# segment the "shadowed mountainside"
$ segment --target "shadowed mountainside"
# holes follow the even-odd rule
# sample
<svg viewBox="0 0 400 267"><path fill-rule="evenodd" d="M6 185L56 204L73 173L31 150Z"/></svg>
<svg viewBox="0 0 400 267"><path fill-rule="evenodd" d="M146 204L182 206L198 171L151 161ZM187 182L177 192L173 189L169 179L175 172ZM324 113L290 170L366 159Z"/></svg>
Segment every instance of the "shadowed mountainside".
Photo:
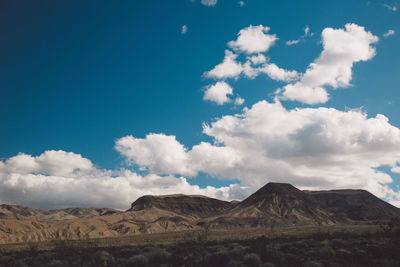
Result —
<svg viewBox="0 0 400 267"><path fill-rule="evenodd" d="M131 207L128 211L137 211L149 209L154 207L160 209L195 218L202 218L211 216L225 212L233 208L237 204L233 203L203 196L194 195L188 196L189 195L175 194L177 195L153 196L145 196L141 197L134 202Z"/></svg>
<svg viewBox="0 0 400 267"><path fill-rule="evenodd" d="M315 191L304 191L317 201L325 209L331 211L339 216L346 217L352 220L359 221L364 221L386 219L399 216L399 209L384 201L378 198L369 192L364 190L351 190L346 189L346 190Z"/></svg>
<svg viewBox="0 0 400 267"><path fill-rule="evenodd" d="M84 239L106 237L115 237L147 233L156 233L191 230L199 230L205 227L215 229L228 229L275 226L341 225L370 223L375 220L384 219L400 216L400 210L363 190L303 191L289 184L279 183L269 183L241 202L237 201L228 202L203 196L171 195L161 196L144 196L139 198L134 202L129 210L122 212L110 209L72 208L68 209L44 211L18 206L0 205L0 243L12 243L30 241L41 241L63 239Z"/></svg>

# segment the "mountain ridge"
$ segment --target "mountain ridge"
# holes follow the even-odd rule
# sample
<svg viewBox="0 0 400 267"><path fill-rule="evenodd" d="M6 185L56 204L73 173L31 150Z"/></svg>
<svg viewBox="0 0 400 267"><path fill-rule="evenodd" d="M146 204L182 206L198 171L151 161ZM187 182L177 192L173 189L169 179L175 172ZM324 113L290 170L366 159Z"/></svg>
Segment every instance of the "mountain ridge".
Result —
<svg viewBox="0 0 400 267"><path fill-rule="evenodd" d="M243 201L225 201L198 195L184 195L180 194L157 196L149 195L140 197L133 202L130 209L123 211L119 211L111 209L77 208L72 208L48 211L36 210L21 206L0 205L0 243L11 243L31 241L44 241L60 239L72 239L114 237L150 233L156 233L193 230L199 230L205 227L218 230L276 226L306 226L359 224L372 223L377 220L400 216L400 210L366 191L360 190L302 191L289 184L281 183L268 183Z"/></svg>

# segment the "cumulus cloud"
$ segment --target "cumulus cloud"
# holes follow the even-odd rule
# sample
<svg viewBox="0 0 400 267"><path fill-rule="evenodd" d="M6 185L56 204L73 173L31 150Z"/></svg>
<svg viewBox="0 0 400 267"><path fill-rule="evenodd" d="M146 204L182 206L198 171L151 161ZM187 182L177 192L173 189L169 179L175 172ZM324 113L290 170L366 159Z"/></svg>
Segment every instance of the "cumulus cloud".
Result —
<svg viewBox="0 0 400 267"><path fill-rule="evenodd" d="M299 79L300 75L297 71L293 70L291 71L283 69L277 66L277 65L273 63L269 63L264 65L260 68L257 71L267 74L271 79L279 81L290 82Z"/></svg>
<svg viewBox="0 0 400 267"><path fill-rule="evenodd" d="M174 136L168 136L161 134L148 134L145 139L136 138L132 136L128 136L118 139L114 148L133 163L139 165L144 169L156 174L175 173L179 173L183 175L192 175L196 174L188 167L188 156L186 152L186 148L177 141Z"/></svg>
<svg viewBox="0 0 400 267"><path fill-rule="evenodd" d="M259 54L251 56L252 57L247 57L248 61L249 61L255 65L257 65L267 62L267 59L263 54L259 53Z"/></svg>
<svg viewBox="0 0 400 267"><path fill-rule="evenodd" d="M243 68L242 64L236 61L237 55L232 52L228 50L225 50L225 56L223 62L217 65L211 70L205 73L204 76L210 78L224 79L225 78L235 78L239 76L242 72Z"/></svg>
<svg viewBox="0 0 400 267"><path fill-rule="evenodd" d="M217 4L217 0L201 0L201 3L205 6L211 7L216 5Z"/></svg>
<svg viewBox="0 0 400 267"><path fill-rule="evenodd" d="M204 95L203 99L206 100L215 102L218 105L222 105L231 101L228 95L232 95L233 94L233 90L231 86L225 82L221 81L220 81L212 85L208 86L204 94Z"/></svg>
<svg viewBox="0 0 400 267"><path fill-rule="evenodd" d="M188 26L187 25L183 25L181 29L181 34L184 35L186 34L188 30Z"/></svg>
<svg viewBox="0 0 400 267"><path fill-rule="evenodd" d="M269 27L260 25L258 26L250 26L239 31L237 40L229 42L228 45L237 51L256 55L247 56L244 61L238 61L238 55L229 50L225 50L225 56L222 62L209 71L203 73L204 77L216 79L223 79L232 78L237 79L242 75L248 78L253 79L261 74L265 74L274 80L287 82L291 82L299 79L300 74L294 70L286 70L277 66L276 64L267 62L270 60L264 54L260 53L268 50L278 38L274 35L265 34L269 31ZM308 33L309 30L305 31Z"/></svg>
<svg viewBox="0 0 400 267"><path fill-rule="evenodd" d="M245 101L245 99L244 99L239 96L235 99L234 104L238 106L243 104Z"/></svg>
<svg viewBox="0 0 400 267"><path fill-rule="evenodd" d="M61 151L47 151L36 157L24 154L20 154L5 161L0 161L0 202L4 203L24 205L35 208L50 209L80 206L81 207L110 207L120 209L127 209L134 200L143 195L156 195L182 193L187 194L199 194L226 200L235 199L241 199L248 189L235 183L229 186L217 188L210 186L203 188L189 184L185 178L170 175L164 176L149 174L143 176L129 170L123 169L118 171L100 170L95 168L89 159L84 158L80 155L74 153ZM58 163L64 159L63 165ZM65 165L70 165L66 169Z"/></svg>
<svg viewBox="0 0 400 267"><path fill-rule="evenodd" d="M384 37L388 37L394 35L395 35L395 31L391 29L390 29L385 33L383 35Z"/></svg>
<svg viewBox="0 0 400 267"><path fill-rule="evenodd" d="M271 79L279 81L283 81L288 82L296 80L300 77L300 74L293 70L292 71L283 69L279 67L273 63L268 63L268 59L262 54L258 54L247 58L247 60L243 63L237 61L237 55L230 51L226 49L225 56L223 62L217 65L211 70L204 73L204 76L208 78L221 79L232 78L236 79L240 77L241 74L243 74L248 78L253 79L262 73L268 75Z"/></svg>
<svg viewBox="0 0 400 267"><path fill-rule="evenodd" d="M322 38L323 50L318 58L312 63L311 63L300 81L288 85L277 91L281 99L287 100L298 101L309 104L325 103L330 98L325 86L334 88L350 86L350 82L352 78L352 68L354 63L361 61L366 61L375 56L376 50L371 45L378 42L378 37L367 31L363 27L350 23L345 25L344 29L325 28L322 33Z"/></svg>
<svg viewBox="0 0 400 267"><path fill-rule="evenodd" d="M237 39L235 41L231 41L227 44L236 51L244 52L248 54L255 53L266 52L278 39L275 34L266 34L269 32L270 28L266 26L261 25L255 26L250 25L250 26L239 31Z"/></svg>
<svg viewBox="0 0 400 267"><path fill-rule="evenodd" d="M18 154L18 155L7 160L5 163L8 169L17 171L21 173L41 173L49 175L67 175L71 176L71 177L83 172L90 171L93 167L92 163L88 160L79 155L69 152L49 150L37 157L33 157L29 155L22 153Z"/></svg>
<svg viewBox="0 0 400 267"><path fill-rule="evenodd" d="M243 1L238 1L238 5L241 7L243 7L245 4L245 2Z"/></svg>

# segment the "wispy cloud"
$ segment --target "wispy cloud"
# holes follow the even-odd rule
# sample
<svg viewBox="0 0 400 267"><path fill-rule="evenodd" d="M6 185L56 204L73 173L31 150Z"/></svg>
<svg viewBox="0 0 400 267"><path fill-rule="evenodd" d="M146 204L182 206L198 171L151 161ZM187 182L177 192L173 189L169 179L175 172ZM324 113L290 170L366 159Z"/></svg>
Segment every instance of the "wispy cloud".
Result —
<svg viewBox="0 0 400 267"><path fill-rule="evenodd" d="M387 8L387 9L392 11L395 12L399 9L395 6L392 6L387 4L383 4L383 6Z"/></svg>
<svg viewBox="0 0 400 267"><path fill-rule="evenodd" d="M304 29L304 34L298 39L294 40L290 40L285 43L285 44L289 46L297 44L301 41L305 39L305 38L309 36L313 36L315 34L311 32L310 31L309 25L308 27L307 25Z"/></svg>
<svg viewBox="0 0 400 267"><path fill-rule="evenodd" d="M238 5L242 7L246 4L245 3L244 1L238 1Z"/></svg>
<svg viewBox="0 0 400 267"><path fill-rule="evenodd" d="M201 3L205 6L210 6L208 7L212 6L215 6L217 4L217 0L201 0Z"/></svg>
<svg viewBox="0 0 400 267"><path fill-rule="evenodd" d="M384 37L388 37L394 35L395 35L395 31L391 29L390 29L385 33L383 35Z"/></svg>

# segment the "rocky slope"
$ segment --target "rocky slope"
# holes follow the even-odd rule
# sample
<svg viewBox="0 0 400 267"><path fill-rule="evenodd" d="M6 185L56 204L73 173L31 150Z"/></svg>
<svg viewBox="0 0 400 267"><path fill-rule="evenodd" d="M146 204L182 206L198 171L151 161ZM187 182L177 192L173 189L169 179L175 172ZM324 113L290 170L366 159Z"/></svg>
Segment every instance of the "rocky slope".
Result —
<svg viewBox="0 0 400 267"><path fill-rule="evenodd" d="M15 219L19 220L28 219L34 219L44 221L53 221L69 219L83 218L87 218L108 215L120 212L120 211L114 209L108 208L71 208L51 210L44 210L34 209L22 206L16 205L12 205L2 204L0 207L0 219Z"/></svg>
<svg viewBox="0 0 400 267"><path fill-rule="evenodd" d="M346 221L344 217L339 217L329 210L325 209L314 198L300 190L289 184L283 183L269 183L225 213L209 221L212 228L225 228L227 224L231 227L252 227L278 225L282 226L301 225L331 225L337 223L341 223Z"/></svg>

